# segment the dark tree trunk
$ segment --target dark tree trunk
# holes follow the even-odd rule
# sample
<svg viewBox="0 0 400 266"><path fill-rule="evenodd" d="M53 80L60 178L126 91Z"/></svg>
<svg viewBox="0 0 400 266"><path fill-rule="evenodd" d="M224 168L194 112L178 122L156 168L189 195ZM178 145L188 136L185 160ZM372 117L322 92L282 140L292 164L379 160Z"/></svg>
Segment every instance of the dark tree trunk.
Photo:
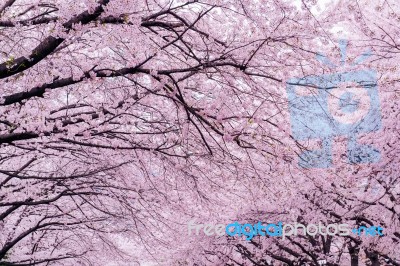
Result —
<svg viewBox="0 0 400 266"><path fill-rule="evenodd" d="M379 257L377 253L376 255L376 253L372 251L373 252L366 250L365 251L366 255L369 260L369 264L367 265L372 266L380 266Z"/></svg>
<svg viewBox="0 0 400 266"><path fill-rule="evenodd" d="M359 250L360 250L358 246L350 246L350 244L348 249L351 257L351 266L358 266L359 264Z"/></svg>

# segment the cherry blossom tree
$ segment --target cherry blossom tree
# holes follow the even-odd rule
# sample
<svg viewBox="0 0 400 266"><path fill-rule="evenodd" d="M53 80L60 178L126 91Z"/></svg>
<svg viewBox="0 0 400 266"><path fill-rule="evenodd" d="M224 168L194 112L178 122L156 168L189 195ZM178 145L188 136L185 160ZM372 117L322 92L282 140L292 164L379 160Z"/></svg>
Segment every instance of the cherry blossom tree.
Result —
<svg viewBox="0 0 400 266"><path fill-rule="evenodd" d="M0 264L5 265L105 265L111 261L119 265L135 265L152 261L166 265L318 265L318 259L326 259L329 265L357 265L363 256L370 265L400 264L396 245L399 240L398 157L398 112L396 84L397 80L397 28L394 23L397 7L385 0L380 4L332 2L326 6L312 1L216 1L118 0L46 1L9 0L0 4L0 146ZM345 137L335 138L332 166L324 169L300 167L301 154L322 145L316 140L300 141L293 135L287 92L287 80L339 71L351 71L360 67L376 68L382 118L382 130L362 135L358 141L380 148L380 162L368 164L349 164ZM371 239L352 237L295 237L286 239L256 238L250 242L242 239L187 235L187 222L195 217L200 222L229 223L235 220L255 222L265 218L291 221L383 225L388 236ZM359 66L334 70L320 61L322 53L336 64L340 59L339 38L348 38L348 63L368 49L372 49L372 56ZM307 93L315 93L313 86L304 86Z"/></svg>
<svg viewBox="0 0 400 266"><path fill-rule="evenodd" d="M396 11L398 7L396 3L388 1L380 2L372 6L367 2L358 1L353 3L340 1L328 7L321 15L316 4L303 3L301 10L306 13L313 14L313 22L326 29L331 29L333 40L344 37L350 39L347 54L349 64L364 50L372 49L371 56L361 68L375 68L379 73L377 83L379 87L383 129L375 133L361 135L360 142L376 145L382 151L379 163L367 164L348 164L348 153L346 146L346 139L342 137L336 138L333 150L333 166L327 169L300 169L290 165L282 178L292 177L292 186L286 187L295 194L291 197L286 196L281 204L275 203L274 208L269 209L263 205L260 212L257 207L252 207L253 211L235 218L245 223L254 223L268 219L276 222L282 220L318 224L321 220L324 224L345 222L357 226L365 226L382 225L385 229L385 236L377 238L365 237L296 236L285 240L269 237L254 238L251 242L241 239L223 238L205 246L203 254L214 264L243 265L319 265L319 260L326 260L326 265L399 265L399 254L397 248L399 240L399 186L397 166L399 162L396 155L399 149L398 136L398 105L396 100L399 96L397 89L398 71L393 60L397 60L397 40L396 33L398 29L393 22L397 18ZM336 65L340 59L339 46L329 39L323 51ZM320 75L333 70L309 61L314 66L319 66L320 70L316 69L303 75ZM309 148L314 149L322 143L310 143ZM351 71L358 68L348 68L333 71ZM318 50L324 48L316 46Z"/></svg>

